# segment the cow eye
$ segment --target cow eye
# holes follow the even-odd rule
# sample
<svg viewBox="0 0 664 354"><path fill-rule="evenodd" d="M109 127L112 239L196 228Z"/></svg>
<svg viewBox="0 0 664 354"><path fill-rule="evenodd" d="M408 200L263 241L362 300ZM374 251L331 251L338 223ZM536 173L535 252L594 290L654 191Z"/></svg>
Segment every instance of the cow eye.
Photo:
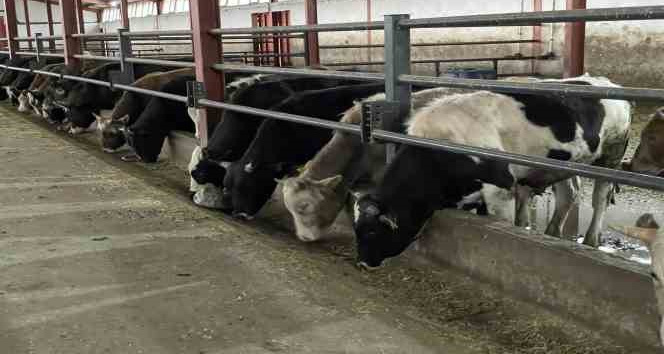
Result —
<svg viewBox="0 0 664 354"><path fill-rule="evenodd" d="M653 279L659 281L659 278L656 273L652 272L651 271L650 275Z"/></svg>

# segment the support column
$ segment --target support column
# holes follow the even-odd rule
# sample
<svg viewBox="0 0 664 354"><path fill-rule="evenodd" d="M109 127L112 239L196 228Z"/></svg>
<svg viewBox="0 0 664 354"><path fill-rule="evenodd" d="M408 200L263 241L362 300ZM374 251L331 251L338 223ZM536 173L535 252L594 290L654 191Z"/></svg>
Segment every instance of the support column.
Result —
<svg viewBox="0 0 664 354"><path fill-rule="evenodd" d="M85 33L84 24L84 20L83 7L82 0L76 0L76 4L75 2L76 7L78 23L78 33L82 33L81 34Z"/></svg>
<svg viewBox="0 0 664 354"><path fill-rule="evenodd" d="M308 66L316 66L320 65L320 53L318 37L318 32L306 32L305 36L306 60ZM307 25L314 25L318 24L317 15L317 0L305 0L305 20Z"/></svg>
<svg viewBox="0 0 664 354"><path fill-rule="evenodd" d="M62 33L64 45L64 57L66 66L77 68L80 64L80 60L73 56L81 54L81 46L80 39L72 36L72 35L77 33L76 9L75 0L60 0L60 6L62 22Z"/></svg>
<svg viewBox="0 0 664 354"><path fill-rule="evenodd" d="M218 1L196 0L190 0L190 10L193 46L196 69L196 80L203 83L204 87L207 92L207 98L211 100L223 101L224 93L224 74L213 69L212 65L223 60L223 50L220 38L209 33L210 29L219 28L221 24L220 17L220 10ZM208 123L219 122L221 111L209 108L199 108L199 120L197 130L199 134L199 143L201 147L206 147L208 138Z"/></svg>
<svg viewBox="0 0 664 354"><path fill-rule="evenodd" d="M128 10L128 0L120 0L120 5L121 23L121 27L122 27L128 30L130 29L129 19Z"/></svg>
<svg viewBox="0 0 664 354"><path fill-rule="evenodd" d="M411 100L411 85L402 83L398 81L400 75L405 75L410 74L411 70L410 28L403 28L399 26L399 21L403 19L409 19L410 15L386 15L384 21L385 25L384 29L385 35L385 85L386 101L396 103L398 114L395 115L393 121L382 121L382 129L392 131L400 131L404 121L410 112ZM388 162L392 160L396 153L396 144L389 143L386 151Z"/></svg>
<svg viewBox="0 0 664 354"><path fill-rule="evenodd" d="M573 77L581 75L584 73L584 61L585 39L585 22L575 22L565 24L564 77ZM567 0L567 10L586 9L586 0Z"/></svg>
<svg viewBox="0 0 664 354"><path fill-rule="evenodd" d="M53 19L52 13L51 2L47 0L45 6L46 4L47 20L48 26L49 36L53 36L54 34ZM49 50L54 52L55 48L55 41L51 39L50 41L49 39Z"/></svg>
<svg viewBox="0 0 664 354"><path fill-rule="evenodd" d="M26 30L27 37L32 37L31 28L29 13L29 9L28 0L23 0L24 14ZM32 49L33 45L31 41L28 41L28 49Z"/></svg>
<svg viewBox="0 0 664 354"><path fill-rule="evenodd" d="M17 20L16 15L15 0L3 0L4 4L5 12L5 19L6 33L8 40L8 50L10 53L10 57L13 58L18 48L18 43L14 39L17 35Z"/></svg>
<svg viewBox="0 0 664 354"><path fill-rule="evenodd" d="M542 54L542 25L540 24L532 27L532 40L537 41L537 42L531 44L531 56L537 56ZM541 12L543 9L542 4L542 0L533 0L533 12ZM537 63L538 63L537 59L531 60L531 72L533 75L537 75L538 68Z"/></svg>

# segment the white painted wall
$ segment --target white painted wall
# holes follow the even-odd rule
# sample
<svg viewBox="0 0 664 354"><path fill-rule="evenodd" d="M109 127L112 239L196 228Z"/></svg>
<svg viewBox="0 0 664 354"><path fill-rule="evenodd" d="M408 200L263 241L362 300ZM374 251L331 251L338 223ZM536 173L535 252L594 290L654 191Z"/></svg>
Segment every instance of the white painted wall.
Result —
<svg viewBox="0 0 664 354"><path fill-rule="evenodd" d="M28 1L29 15L31 22L47 22L46 3L26 0L16 0L15 7L16 5L17 20L22 23L25 23L24 1ZM97 18L95 12L84 11L84 19L86 23L86 32L94 32L98 31L98 27L96 24ZM31 30L32 34L37 33L41 33L44 35L48 35L48 26L44 24L43 25L31 24ZM51 7L54 22L60 22L61 18L61 11L59 5L52 4ZM18 36L27 36L26 25L18 25ZM57 23L54 26L54 35L60 35L62 32L61 24ZM0 10L4 10L4 3L0 2Z"/></svg>

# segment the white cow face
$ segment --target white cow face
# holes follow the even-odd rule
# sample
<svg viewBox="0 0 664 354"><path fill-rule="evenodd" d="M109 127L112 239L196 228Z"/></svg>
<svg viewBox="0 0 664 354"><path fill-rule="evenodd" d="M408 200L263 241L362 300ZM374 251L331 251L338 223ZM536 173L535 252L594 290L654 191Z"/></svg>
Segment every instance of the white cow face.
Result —
<svg viewBox="0 0 664 354"><path fill-rule="evenodd" d="M641 240L648 246L652 260L651 262L652 270L651 274L653 281L660 317L664 317L664 286L662 282L664 279L664 234L658 233L659 227L652 214L643 214L637 221L635 227L611 227L629 236ZM664 320L661 321L660 328L660 340L664 346Z"/></svg>
<svg viewBox="0 0 664 354"><path fill-rule="evenodd" d="M284 202L286 207L293 217L297 236L302 242L311 242L319 240L324 236L325 232L333 223L339 212L343 207L345 197L345 193L338 193L337 188L342 181L342 176L336 176L323 180L317 181L304 177L297 177L289 178L283 181L283 188Z"/></svg>
<svg viewBox="0 0 664 354"><path fill-rule="evenodd" d="M27 91L22 91L18 98L19 105L18 108L19 113L20 112L28 112L30 109L29 101L29 97L27 93Z"/></svg>

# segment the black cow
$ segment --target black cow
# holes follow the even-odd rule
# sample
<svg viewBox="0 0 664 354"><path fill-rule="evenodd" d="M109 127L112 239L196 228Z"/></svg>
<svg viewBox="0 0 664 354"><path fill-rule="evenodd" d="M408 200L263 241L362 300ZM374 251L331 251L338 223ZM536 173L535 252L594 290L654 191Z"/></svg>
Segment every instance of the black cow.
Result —
<svg viewBox="0 0 664 354"><path fill-rule="evenodd" d="M153 97L150 101L137 120L125 130L125 136L128 143L142 161L149 163L156 162L161 151L165 139L171 131L176 130L194 132L195 128L193 123L187 113L187 107L184 103L157 97ZM195 80L195 76L181 76L162 86L159 91L179 95L186 95L187 90L186 82Z"/></svg>
<svg viewBox="0 0 664 354"><path fill-rule="evenodd" d="M20 72L15 70L8 69L3 71L0 75L0 87L3 88L0 93L0 100L6 100L9 96L5 87L12 85L19 75ZM33 57L15 57L5 62L5 64L11 66L15 67L28 68L30 64L34 59Z"/></svg>
<svg viewBox="0 0 664 354"><path fill-rule="evenodd" d="M252 143L240 160L232 164L224 181L225 196L230 194L235 216L250 218L254 216L270 198L277 184L275 179L282 178L298 166L308 162L332 137L332 130L275 119L267 119L261 125ZM336 87L321 90L298 92L270 110L299 115L311 116L330 121L337 121L341 119L343 112L352 107L355 101L383 91L385 86L381 84L367 84Z"/></svg>
<svg viewBox="0 0 664 354"><path fill-rule="evenodd" d="M622 161L630 119L630 105L627 101L588 99L550 94L496 94L483 91L447 97L417 111L409 122L408 135L431 139L444 139L460 144L480 146L510 152L599 165L606 167L615 167ZM509 220L514 219L516 190L529 191L541 191L552 185L562 190L570 177L569 173L538 170L480 158L406 145L401 147L373 193L357 197L354 207L354 228L356 233L359 265L366 267L379 267L384 259L400 254L414 241L423 226L435 210L446 208L461 208L482 200L489 212ZM596 180L593 196L594 217L586 235L587 240L596 241L610 195L610 183ZM556 190L556 209L548 230L560 230L571 205L572 197ZM606 79L585 76L556 83L577 83L618 87ZM516 209L517 220L522 209Z"/></svg>
<svg viewBox="0 0 664 354"><path fill-rule="evenodd" d="M265 118L259 116L243 113L225 110L221 121L214 130L203 158L191 173L194 180L200 184L212 183L218 187L222 186L226 171L223 165L241 158L247 148L251 143L259 126ZM297 78L275 75L262 78L263 81L237 89L228 103L262 109L267 109L283 101L295 92L299 92L307 90L316 90L357 83L345 80L312 78Z"/></svg>

